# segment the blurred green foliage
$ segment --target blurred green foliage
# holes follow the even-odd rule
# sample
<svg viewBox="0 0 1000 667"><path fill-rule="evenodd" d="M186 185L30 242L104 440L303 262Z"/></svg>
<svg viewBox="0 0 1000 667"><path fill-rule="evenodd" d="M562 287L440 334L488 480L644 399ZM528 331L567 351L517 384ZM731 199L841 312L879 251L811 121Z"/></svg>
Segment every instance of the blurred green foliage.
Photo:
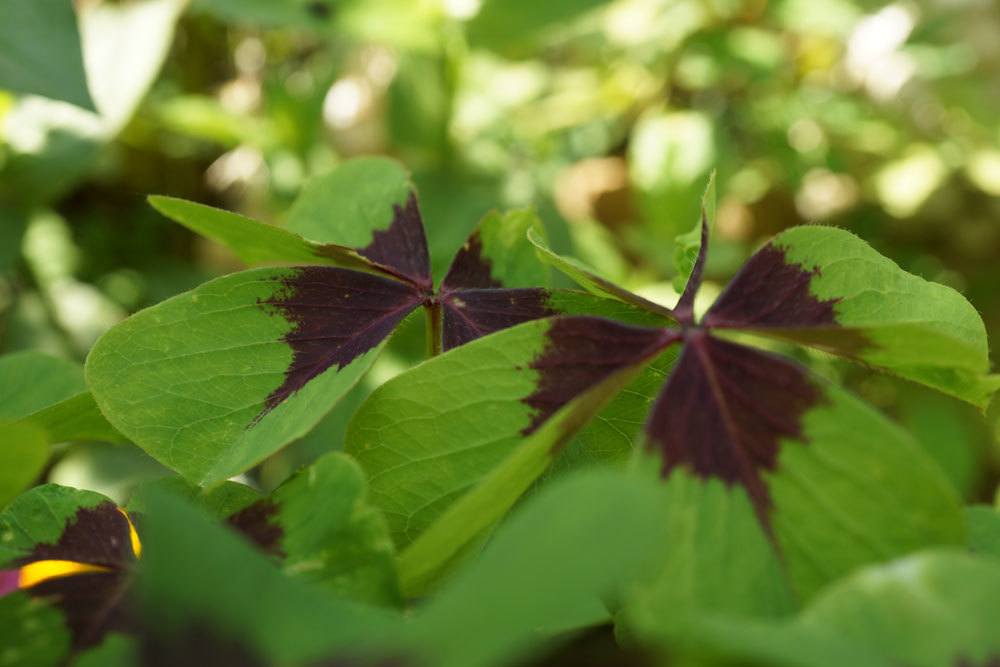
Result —
<svg viewBox="0 0 1000 667"><path fill-rule="evenodd" d="M718 217L709 280L722 283L761 240L787 227L812 221L851 228L907 270L960 289L982 313L992 339L1000 340L1000 18L996 3L968 0L882 3L868 0L419 0L80 0L75 3L89 96L73 91L69 101L93 102L93 110L36 95L12 78L0 78L0 158L0 353L33 349L80 361L100 334L127 314L241 266L237 258L164 219L145 203L146 194L172 195L223 207L280 225L303 184L351 155L392 154L413 170L427 226L436 277L485 211L532 205L541 212L555 250L575 255L650 298L672 299L674 238L692 227L709 173L717 171ZM809 358L818 371L845 379L869 400L901 420L923 440L966 497L988 500L994 487L991 443L1000 424L995 408L986 420L945 399L820 358ZM256 481L273 488L298 466L341 444L346 421L367 393L423 353L418 321L400 332L374 373L301 442L263 464ZM79 485L118 489L121 480L87 476L95 449L62 450L55 471ZM13 38L0 29L0 47L43 38L52 25L35 25ZM124 475L150 476L149 461L117 462Z"/></svg>

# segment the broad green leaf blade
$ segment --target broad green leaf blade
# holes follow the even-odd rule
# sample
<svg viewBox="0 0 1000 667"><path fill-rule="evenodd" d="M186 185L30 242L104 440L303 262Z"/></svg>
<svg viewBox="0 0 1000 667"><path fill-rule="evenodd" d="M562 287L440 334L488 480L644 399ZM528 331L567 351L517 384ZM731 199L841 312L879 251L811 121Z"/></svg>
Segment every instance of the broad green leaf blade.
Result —
<svg viewBox="0 0 1000 667"><path fill-rule="evenodd" d="M789 667L839 667L843 665L878 667L909 665L916 667L946 667L990 665L1000 653L1000 639L995 628L1000 590L1000 564L995 560L944 550L919 553L884 565L865 568L832 586L798 617L777 622L721 616L704 617L678 628L656 627L644 639L656 642L674 657L691 656L700 664L753 665Z"/></svg>
<svg viewBox="0 0 1000 667"><path fill-rule="evenodd" d="M1000 658L1000 634L996 630L996 620L1000 615L1000 565L993 559L943 551L919 554L884 566L866 569L839 583L818 599L803 615L798 624L819 634L835 635L842 641L864 649L887 664L920 667L954 667L958 665L988 665Z"/></svg>
<svg viewBox="0 0 1000 667"><path fill-rule="evenodd" d="M90 392L84 391L32 414L21 421L43 429L49 443L59 443L71 441L97 441L113 443L123 443L129 441L112 426L102 414Z"/></svg>
<svg viewBox="0 0 1000 667"><path fill-rule="evenodd" d="M592 269L575 259L559 255L549 249L544 239L532 230L528 230L528 238L536 248L539 259L551 265L569 277L586 290L596 295L616 299L636 306L650 312L673 320L674 316L672 310L641 297L621 287L602 277Z"/></svg>
<svg viewBox="0 0 1000 667"><path fill-rule="evenodd" d="M270 524L280 532L278 544L283 557L283 569L289 574L300 577L343 598L382 605L399 604L400 596L395 564L395 550L384 519L366 500L367 483L361 470L354 461L340 453L331 453L321 458L286 482L262 503L270 509Z"/></svg>
<svg viewBox="0 0 1000 667"><path fill-rule="evenodd" d="M536 214L530 210L515 210L502 213L491 211L479 223L454 258L442 285L447 290L467 288L533 288L547 286L549 277L547 266L538 262L533 245L526 239L529 231L544 242L545 234L544 227Z"/></svg>
<svg viewBox="0 0 1000 667"><path fill-rule="evenodd" d="M147 633L165 640L197 629L240 640L252 654L259 654L264 664L300 664L304 661L316 661L344 649L354 656L364 656L364 648L377 642L388 647L397 634L399 619L391 613L351 602L336 599L281 573L271 560L232 531L219 526L206 515L171 494L150 494L147 498L143 529L143 560L137 584L141 623Z"/></svg>
<svg viewBox="0 0 1000 667"><path fill-rule="evenodd" d="M388 271L428 289L432 288L427 244L413 184L407 171L398 162L382 157L362 157L346 161L331 171L308 182L290 211L287 230L321 244L333 244L351 249Z"/></svg>
<svg viewBox="0 0 1000 667"><path fill-rule="evenodd" d="M845 391L787 360L703 334L688 337L687 345L665 389L653 409L647 428L650 446L659 453L668 485L679 471L710 483L723 483L729 492L749 499L760 526L778 550L796 597L803 600L859 566L895 558L920 548L964 543L964 523L957 496L940 470L904 431Z"/></svg>
<svg viewBox="0 0 1000 667"><path fill-rule="evenodd" d="M438 526L437 537L424 538L427 563L440 559L490 525L538 477L563 446L608 399L674 339L671 331L626 326L595 318L575 317L529 322L473 342L427 362L379 387L359 410L349 428L346 445L368 474L372 501L384 510L397 545L405 546L414 540L459 498L475 489L452 513L478 517L455 533ZM414 570L424 568L425 557L408 556ZM482 483L497 494L489 503L484 501L490 492L476 487Z"/></svg>
<svg viewBox="0 0 1000 667"><path fill-rule="evenodd" d="M49 445L45 432L29 424L0 422L0 508L4 507L22 491L33 483L42 471L49 457Z"/></svg>
<svg viewBox="0 0 1000 667"><path fill-rule="evenodd" d="M113 425L157 460L198 484L212 484L243 471L312 428L369 367L394 327L414 306L411 290L401 282L329 267L302 267L290 269L259 269L223 277L139 313L109 331L93 348L87 361L87 378L97 403Z"/></svg>
<svg viewBox="0 0 1000 667"><path fill-rule="evenodd" d="M149 203L165 216L199 234L229 247L247 264L278 262L324 264L372 270L376 266L353 249L330 244L326 245L309 241L285 229L257 221L235 213L180 199L162 196L150 196Z"/></svg>
<svg viewBox="0 0 1000 667"><path fill-rule="evenodd" d="M70 638L62 614L54 607L39 603L25 592L0 595L0 629L2 627L3 649L0 653L0 667L56 667L63 664L70 650Z"/></svg>
<svg viewBox="0 0 1000 667"><path fill-rule="evenodd" d="M608 471L591 471L574 475L548 487L524 504L500 527L481 557L467 565L416 615L408 633L428 664L461 667L518 664L514 659L526 657L560 640L554 630L573 626L581 617L581 610L601 606L601 599L613 598L627 586L640 579L660 552L670 546L663 541L663 493L655 482Z"/></svg>
<svg viewBox="0 0 1000 667"><path fill-rule="evenodd" d="M991 376L985 328L979 314L957 291L907 273L851 233L831 227L803 226L779 234L752 257L704 317L705 325L752 331L806 344L869 364L983 407L1000 384L1000 376Z"/></svg>
<svg viewBox="0 0 1000 667"><path fill-rule="evenodd" d="M71 3L60 0L3 0L3 19L0 23L0 87L18 93L34 94L71 103L89 110L96 110L88 88L77 18Z"/></svg>
<svg viewBox="0 0 1000 667"><path fill-rule="evenodd" d="M32 414L69 398L85 389L83 370L79 364L35 351L27 351L0 356L0 419L15 420Z"/></svg>
<svg viewBox="0 0 1000 667"><path fill-rule="evenodd" d="M966 520L969 550L973 553L1000 558L1000 514L995 507L984 505L975 505L965 508L965 516Z"/></svg>
<svg viewBox="0 0 1000 667"><path fill-rule="evenodd" d="M664 499L664 528L668 545L658 556L656 574L630 591L618 622L630 634L643 638L657 637L667 628L675 629L713 614L722 614L745 618L772 618L789 614L797 606L781 559L759 522L751 502L745 493L736 492L719 480L704 480L684 470L678 470L666 481ZM652 471L641 465L643 476Z"/></svg>
<svg viewBox="0 0 1000 667"><path fill-rule="evenodd" d="M535 41L547 31L563 25L604 4L608 0L551 0L543 4L534 3L529 0L486 0L476 15L468 24L468 38L472 46L493 50L508 56L526 56L533 52Z"/></svg>

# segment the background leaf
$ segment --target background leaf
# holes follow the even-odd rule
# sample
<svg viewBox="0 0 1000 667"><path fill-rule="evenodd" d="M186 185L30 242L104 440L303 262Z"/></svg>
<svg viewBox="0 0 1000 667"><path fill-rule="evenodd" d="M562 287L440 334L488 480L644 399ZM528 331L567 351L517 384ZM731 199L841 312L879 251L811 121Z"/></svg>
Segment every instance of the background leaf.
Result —
<svg viewBox="0 0 1000 667"><path fill-rule="evenodd" d="M4 422L0 420L0 508L4 507L22 491L34 483L42 471L49 458L49 444L44 432L28 424Z"/></svg>
<svg viewBox="0 0 1000 667"><path fill-rule="evenodd" d="M0 419L16 419L28 416L85 390L83 370L79 364L38 352L26 351L0 357Z"/></svg>
<svg viewBox="0 0 1000 667"><path fill-rule="evenodd" d="M4 0L3 9L5 18L0 28L0 87L20 93L35 94L67 102L91 110L95 108L88 88L76 15L71 4L57 0Z"/></svg>

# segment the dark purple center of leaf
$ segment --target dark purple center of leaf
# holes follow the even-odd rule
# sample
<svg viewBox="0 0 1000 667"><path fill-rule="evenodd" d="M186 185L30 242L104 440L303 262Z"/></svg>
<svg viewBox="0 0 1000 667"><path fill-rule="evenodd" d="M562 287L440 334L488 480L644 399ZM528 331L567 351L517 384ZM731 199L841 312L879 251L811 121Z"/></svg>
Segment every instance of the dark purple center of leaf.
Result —
<svg viewBox="0 0 1000 667"><path fill-rule="evenodd" d="M556 314L548 306L549 291L539 288L521 288L517 289L457 289L444 294L441 301L443 309L443 349L448 350L489 334L524 322Z"/></svg>
<svg viewBox="0 0 1000 667"><path fill-rule="evenodd" d="M492 276L492 264L487 258L483 257L481 237L477 231L472 234L456 255L442 284L444 287L459 288L501 288L504 286Z"/></svg>
<svg viewBox="0 0 1000 667"><path fill-rule="evenodd" d="M228 517L227 522L230 526L249 540L264 552L277 556L283 556L281 541L284 535L284 531L278 520L278 505L268 499L262 499Z"/></svg>
<svg viewBox="0 0 1000 667"><path fill-rule="evenodd" d="M807 270L796 264L787 262L785 249L769 244L759 250L741 269L705 316L704 325L710 327L743 329L824 326L837 326L835 307L838 300L818 300L810 291L811 280L819 274L819 269Z"/></svg>
<svg viewBox="0 0 1000 667"><path fill-rule="evenodd" d="M771 500L763 472L776 469L780 444L783 439L803 440L802 416L823 400L823 394L800 367L779 357L713 337L704 331L692 330L686 337L686 346L670 378L653 407L646 429L650 444L662 453L665 478L674 468L683 467L699 477L720 479L729 486L738 485L745 489L760 520L767 527Z"/></svg>
<svg viewBox="0 0 1000 667"><path fill-rule="evenodd" d="M91 508L81 508L67 523L58 541L53 544L37 544L30 554L17 562L21 565L43 560L65 560L118 569L124 568L135 560L132 548L129 522L113 503L105 502Z"/></svg>
<svg viewBox="0 0 1000 667"><path fill-rule="evenodd" d="M71 636L71 644L74 651L97 645L109 631L128 632L133 624L126 600L129 584L129 575L122 571L84 573L46 580L28 589L27 593L35 598L43 599L59 607L63 614Z"/></svg>
<svg viewBox="0 0 1000 667"><path fill-rule="evenodd" d="M292 274L283 280L284 288L280 293L264 302L293 324L293 328L282 338L293 350L293 358L282 383L267 398L264 407L253 424L313 379L332 367L342 368L381 343L407 315L422 303L424 297L413 285L371 274L339 268L309 266L296 268Z"/></svg>
<svg viewBox="0 0 1000 667"><path fill-rule="evenodd" d="M391 270L402 278L408 279L424 291L432 288L428 248L423 225L415 194L411 192L403 206L393 205L394 217L389 227L384 230L376 230L369 245L359 250L359 254Z"/></svg>
<svg viewBox="0 0 1000 667"><path fill-rule="evenodd" d="M677 339L677 333L670 330L623 325L606 319L590 317L562 317L554 320L547 334L547 343L538 357L529 366L540 373L536 390L522 401L535 410L532 421L521 433L525 435L532 433L557 411L573 399L595 386L616 372L637 364L652 357Z"/></svg>

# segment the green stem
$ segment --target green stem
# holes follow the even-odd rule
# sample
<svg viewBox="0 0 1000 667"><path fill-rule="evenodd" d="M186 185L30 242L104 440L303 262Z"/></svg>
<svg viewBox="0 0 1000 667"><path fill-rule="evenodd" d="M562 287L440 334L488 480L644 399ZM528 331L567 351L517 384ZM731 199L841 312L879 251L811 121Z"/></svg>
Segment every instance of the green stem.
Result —
<svg viewBox="0 0 1000 667"><path fill-rule="evenodd" d="M439 355L442 351L442 309L438 302L425 304L426 340L427 356L430 358Z"/></svg>

